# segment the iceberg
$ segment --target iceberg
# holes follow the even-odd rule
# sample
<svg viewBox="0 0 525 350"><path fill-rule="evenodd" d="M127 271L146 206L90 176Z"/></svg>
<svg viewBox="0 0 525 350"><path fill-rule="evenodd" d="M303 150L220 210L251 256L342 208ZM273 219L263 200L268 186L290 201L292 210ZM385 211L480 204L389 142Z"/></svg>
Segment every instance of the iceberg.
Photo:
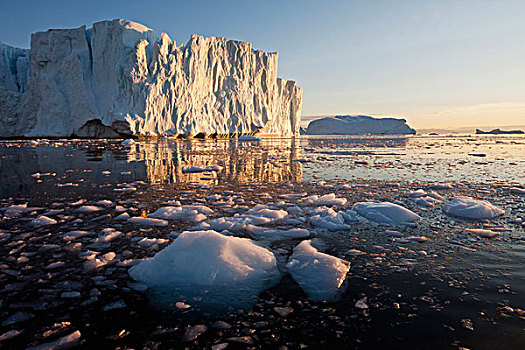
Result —
<svg viewBox="0 0 525 350"><path fill-rule="evenodd" d="M0 137L39 137L43 136L64 137L120 137L127 138L131 135L168 135L190 137L251 135L255 134L289 136L298 135L303 91L293 82L277 78L278 53L269 53L253 49L250 43L215 37L192 36L186 45L177 46L164 32L158 37L152 29L137 23L122 19L94 23L92 28L56 29L32 34L30 51L0 44Z"/></svg>
<svg viewBox="0 0 525 350"><path fill-rule="evenodd" d="M311 121L305 131L306 135L348 135L371 134L414 134L417 132L408 126L405 119L391 118L376 118L368 116L358 116L344 115L342 116L327 117Z"/></svg>

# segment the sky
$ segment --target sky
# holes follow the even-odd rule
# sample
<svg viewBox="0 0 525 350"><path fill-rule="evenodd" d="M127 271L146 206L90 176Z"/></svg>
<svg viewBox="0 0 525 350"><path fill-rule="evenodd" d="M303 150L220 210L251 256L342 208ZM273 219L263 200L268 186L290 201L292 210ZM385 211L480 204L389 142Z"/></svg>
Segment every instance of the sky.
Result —
<svg viewBox="0 0 525 350"><path fill-rule="evenodd" d="M159 34L164 31L179 44L187 42L193 33L208 36L217 36L251 42L256 49L279 52L279 76L296 81L304 90L302 116L344 115L364 114L368 115L403 117L415 128L525 125L525 1L521 0L323 0L238 1L170 0L103 0L78 1L46 0L0 0L0 42L19 47L29 47L31 33L52 28L73 28L107 19L123 18L139 22L153 29Z"/></svg>

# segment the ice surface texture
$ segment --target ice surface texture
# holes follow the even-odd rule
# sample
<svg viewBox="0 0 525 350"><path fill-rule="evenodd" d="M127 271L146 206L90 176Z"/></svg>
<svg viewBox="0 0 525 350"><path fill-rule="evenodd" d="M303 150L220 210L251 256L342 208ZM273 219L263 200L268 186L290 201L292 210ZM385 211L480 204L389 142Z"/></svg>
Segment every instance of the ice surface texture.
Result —
<svg viewBox="0 0 525 350"><path fill-rule="evenodd" d="M414 134L417 132L408 126L405 119L389 118L376 118L368 116L354 116L346 115L342 116L327 117L311 121L306 130L306 135L345 135L368 134Z"/></svg>
<svg viewBox="0 0 525 350"><path fill-rule="evenodd" d="M293 82L277 78L278 54L253 50L251 43L193 35L186 45L177 46L164 32L159 37L150 29L140 24L121 19L95 23L92 28L58 29L32 34L30 50L23 50L0 44L0 136L68 136L115 137L132 134L153 135L186 135L190 136L215 134L226 135L262 133L289 136L298 134L303 90Z"/></svg>
<svg viewBox="0 0 525 350"><path fill-rule="evenodd" d="M455 197L443 206L443 212L446 214L457 217L468 219L479 220L488 219L504 215L504 210L497 207L486 201L478 200L468 197Z"/></svg>

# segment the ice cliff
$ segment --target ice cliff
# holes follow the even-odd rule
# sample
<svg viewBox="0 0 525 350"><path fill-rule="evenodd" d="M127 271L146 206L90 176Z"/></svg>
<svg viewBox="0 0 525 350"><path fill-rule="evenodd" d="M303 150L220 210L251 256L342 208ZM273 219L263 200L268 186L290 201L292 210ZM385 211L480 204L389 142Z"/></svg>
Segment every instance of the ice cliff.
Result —
<svg viewBox="0 0 525 350"><path fill-rule="evenodd" d="M306 135L328 135L332 134L339 135L376 134L414 134L417 132L408 126L405 119L391 118L376 118L368 116L355 116L345 115L341 116L327 117L311 121L306 130Z"/></svg>
<svg viewBox="0 0 525 350"><path fill-rule="evenodd" d="M115 137L125 134L144 135L180 135L193 136L214 135L261 134L290 136L298 134L303 90L293 82L277 78L278 54L254 50L249 43L218 38L193 35L187 44L178 46L164 32L158 37L150 28L124 19L96 22L92 28L61 29L35 33L31 38L31 50L23 50L0 44L0 136L54 136Z"/></svg>

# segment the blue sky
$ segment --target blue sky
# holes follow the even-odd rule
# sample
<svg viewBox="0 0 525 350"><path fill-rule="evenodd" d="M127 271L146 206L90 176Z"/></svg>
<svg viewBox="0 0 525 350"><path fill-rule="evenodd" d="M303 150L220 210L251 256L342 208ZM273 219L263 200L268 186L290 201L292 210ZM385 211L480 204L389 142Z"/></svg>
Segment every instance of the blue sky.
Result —
<svg viewBox="0 0 525 350"><path fill-rule="evenodd" d="M225 37L252 42L255 48L280 52L279 76L295 80L304 88L303 115L360 114L403 116L416 128L491 125L525 125L525 1L519 0L453 0L381 0L313 1L309 0L221 1L185 0L118 1L32 1L0 0L0 41L14 46L29 47L30 33L51 28L72 28L106 19L125 18L145 24L158 32L166 32L179 43L186 43L192 33Z"/></svg>

